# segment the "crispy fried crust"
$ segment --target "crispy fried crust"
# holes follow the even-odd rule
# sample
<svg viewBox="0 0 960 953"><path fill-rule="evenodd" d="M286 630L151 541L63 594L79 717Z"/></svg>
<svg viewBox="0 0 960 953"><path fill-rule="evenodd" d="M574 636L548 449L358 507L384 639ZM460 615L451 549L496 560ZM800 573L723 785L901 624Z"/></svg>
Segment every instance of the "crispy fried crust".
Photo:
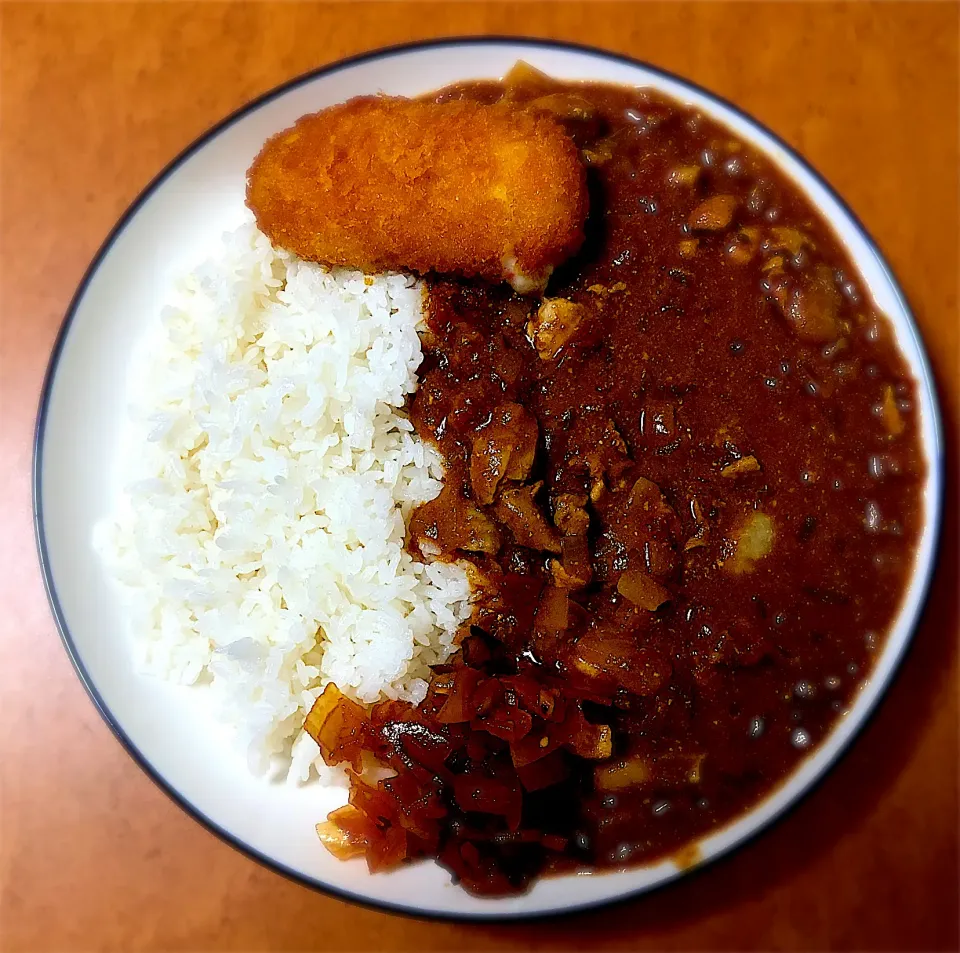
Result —
<svg viewBox="0 0 960 953"><path fill-rule="evenodd" d="M506 105L486 106L464 100L440 104L389 97L360 97L300 119L294 126L269 139L248 172L247 200L260 228L275 243L309 260L372 271L391 270L433 271L511 281L519 288L527 277L535 284L580 247L588 203L584 169L574 143L556 122Z"/></svg>

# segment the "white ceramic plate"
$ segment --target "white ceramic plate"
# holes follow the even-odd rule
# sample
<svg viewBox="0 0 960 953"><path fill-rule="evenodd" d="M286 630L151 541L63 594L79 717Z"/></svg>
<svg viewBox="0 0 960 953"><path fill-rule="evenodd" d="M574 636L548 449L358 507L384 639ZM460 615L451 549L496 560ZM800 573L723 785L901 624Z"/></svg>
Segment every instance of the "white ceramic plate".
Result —
<svg viewBox="0 0 960 953"><path fill-rule="evenodd" d="M91 547L92 528L112 507L127 362L144 329L155 319L170 277L191 266L207 245L242 218L245 170L265 139L302 115L362 93L419 94L460 79L501 77L519 57L554 76L654 87L709 114L770 155L799 183L840 234L876 301L894 324L902 349L918 382L922 432L930 474L925 501L926 527L919 546L915 575L898 619L872 675L835 731L782 787L749 814L700 843L704 863L743 842L792 804L819 779L862 725L886 687L911 637L931 575L940 516L942 446L932 380L915 324L891 272L862 226L820 177L784 144L747 116L703 90L644 65L598 51L537 41L463 40L380 51L338 64L297 80L255 102L208 133L169 166L123 217L92 265L71 306L50 365L38 420L34 481L37 536L49 596L64 642L84 683L107 722L144 769L188 811L234 845L281 872L344 897L419 914L486 918L528 916L586 907L650 889L682 872L671 862L613 873L542 880L526 896L480 900L451 885L449 875L430 862L371 877L362 861L338 862L321 847L312 828L342 796L254 779L198 703L197 693L133 675L116 595Z"/></svg>

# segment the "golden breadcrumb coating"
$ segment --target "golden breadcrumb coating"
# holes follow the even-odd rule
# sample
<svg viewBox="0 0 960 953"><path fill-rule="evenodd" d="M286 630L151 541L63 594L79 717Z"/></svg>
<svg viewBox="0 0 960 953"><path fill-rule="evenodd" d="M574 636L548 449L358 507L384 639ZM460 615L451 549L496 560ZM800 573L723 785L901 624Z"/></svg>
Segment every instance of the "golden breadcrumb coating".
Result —
<svg viewBox="0 0 960 953"><path fill-rule="evenodd" d="M510 281L521 292L543 287L550 272L580 247L588 202L584 168L572 139L552 120L506 104L489 106L466 101L436 103L381 96L356 98L297 120L295 125L268 140L248 171L247 200L261 230L276 244L310 260L369 271L398 270L450 273Z"/></svg>

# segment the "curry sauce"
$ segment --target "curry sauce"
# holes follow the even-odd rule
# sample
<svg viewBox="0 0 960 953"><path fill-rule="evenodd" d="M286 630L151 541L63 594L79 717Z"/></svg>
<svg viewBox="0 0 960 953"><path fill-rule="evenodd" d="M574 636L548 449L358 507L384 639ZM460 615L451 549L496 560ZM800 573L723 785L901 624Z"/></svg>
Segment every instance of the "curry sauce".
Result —
<svg viewBox="0 0 960 953"><path fill-rule="evenodd" d="M411 515L407 544L419 557L468 560L477 595L476 613L451 664L439 667L420 707L386 701L367 712L329 687L307 723L328 761L362 767L362 752L372 753L395 774L378 781L354 777L350 805L331 815L324 841L343 857L364 852L374 870L417 856L436 856L476 893L522 890L536 875L581 864L602 868L658 860L742 814L775 788L830 732L869 673L906 590L922 525L924 470L914 384L885 318L877 312L842 245L806 197L771 161L699 112L648 90L556 82L523 69L505 82L457 85L435 99L507 100L549 113L567 128L588 168L590 211L583 250L553 275L543 299L531 301L503 287L436 276L430 278L421 383L408 409L418 433L438 446L448 466L442 494Z"/></svg>

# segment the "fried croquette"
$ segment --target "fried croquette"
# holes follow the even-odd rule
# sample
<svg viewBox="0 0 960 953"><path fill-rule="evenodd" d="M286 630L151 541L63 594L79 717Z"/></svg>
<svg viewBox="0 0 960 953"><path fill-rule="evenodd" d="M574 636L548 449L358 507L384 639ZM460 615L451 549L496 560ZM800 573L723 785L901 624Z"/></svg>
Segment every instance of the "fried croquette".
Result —
<svg viewBox="0 0 960 953"><path fill-rule="evenodd" d="M543 289L553 268L568 258L582 244L588 203L584 168L574 143L555 121L505 104L489 106L467 101L436 103L382 96L360 97L299 119L294 126L269 139L248 171L247 202L260 228L274 243L306 259L373 272L403 270L457 274L509 282L522 293Z"/></svg>

